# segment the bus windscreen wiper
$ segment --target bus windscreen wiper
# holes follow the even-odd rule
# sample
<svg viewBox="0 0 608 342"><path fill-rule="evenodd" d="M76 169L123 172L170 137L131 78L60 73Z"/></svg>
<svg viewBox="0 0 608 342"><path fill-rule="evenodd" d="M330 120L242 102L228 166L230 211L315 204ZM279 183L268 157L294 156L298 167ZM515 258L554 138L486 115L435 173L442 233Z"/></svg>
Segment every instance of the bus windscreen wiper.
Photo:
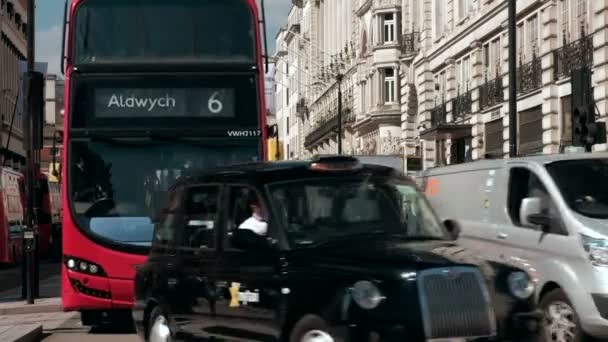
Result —
<svg viewBox="0 0 608 342"><path fill-rule="evenodd" d="M100 142L108 144L115 146L128 147L140 147L144 146L150 143L145 140L141 140L141 139L133 141L133 140L129 141L121 138L116 138L105 135L93 134L88 133L85 137L91 140L89 141L96 142Z"/></svg>

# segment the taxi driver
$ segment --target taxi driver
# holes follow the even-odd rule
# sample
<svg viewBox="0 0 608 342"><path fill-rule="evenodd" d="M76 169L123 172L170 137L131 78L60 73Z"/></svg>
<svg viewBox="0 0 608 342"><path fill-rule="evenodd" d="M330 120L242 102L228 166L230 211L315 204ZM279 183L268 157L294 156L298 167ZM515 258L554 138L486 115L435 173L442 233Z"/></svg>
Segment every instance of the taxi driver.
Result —
<svg viewBox="0 0 608 342"><path fill-rule="evenodd" d="M251 216L239 225L239 229L247 229L251 230L258 235L265 236L267 232L267 224L263 216L263 212L259 199L255 194L251 194L248 200L248 204L252 212Z"/></svg>

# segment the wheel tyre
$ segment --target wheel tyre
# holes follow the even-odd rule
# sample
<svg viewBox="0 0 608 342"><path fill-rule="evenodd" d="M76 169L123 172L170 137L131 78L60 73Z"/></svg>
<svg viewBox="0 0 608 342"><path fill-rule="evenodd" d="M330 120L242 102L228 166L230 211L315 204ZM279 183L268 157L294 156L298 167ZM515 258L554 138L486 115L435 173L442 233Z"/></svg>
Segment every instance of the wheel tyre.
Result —
<svg viewBox="0 0 608 342"><path fill-rule="evenodd" d="M539 342L586 342L590 340L582 330L578 316L566 295L561 289L555 289L544 295L539 304L539 308L543 311L544 316L542 322L539 338ZM562 326L560 329L552 316L552 311L561 309L569 310L560 314L560 317L568 320L567 321L575 324L573 337L560 340L560 336L554 336L554 333L557 332L567 330Z"/></svg>
<svg viewBox="0 0 608 342"><path fill-rule="evenodd" d="M147 323L146 334L145 334L147 342L168 342L172 341L170 333L167 336L163 329L169 329L168 324L168 319L167 315L163 313L159 306L155 306L151 311L149 319Z"/></svg>
<svg viewBox="0 0 608 342"><path fill-rule="evenodd" d="M330 332L329 326L323 318L315 315L305 315L293 327L289 336L289 342L310 342L314 341L325 342L332 342L337 339Z"/></svg>

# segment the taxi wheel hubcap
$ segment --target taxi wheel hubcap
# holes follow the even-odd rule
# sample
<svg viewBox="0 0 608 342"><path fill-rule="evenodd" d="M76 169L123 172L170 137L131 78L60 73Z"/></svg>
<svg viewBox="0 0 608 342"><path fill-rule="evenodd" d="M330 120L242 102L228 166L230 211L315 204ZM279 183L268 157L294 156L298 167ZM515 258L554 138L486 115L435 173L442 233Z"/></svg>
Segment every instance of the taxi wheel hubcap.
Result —
<svg viewBox="0 0 608 342"><path fill-rule="evenodd" d="M562 302L553 302L547 308L545 314L545 329L547 342L571 342L575 340L577 329L574 317L574 311L569 304Z"/></svg>
<svg viewBox="0 0 608 342"><path fill-rule="evenodd" d="M161 315L156 318L150 332L150 342L171 342L170 331L167 320L164 316Z"/></svg>
<svg viewBox="0 0 608 342"><path fill-rule="evenodd" d="M301 340L301 342L334 342L334 339L326 332L319 330L313 330L304 334Z"/></svg>

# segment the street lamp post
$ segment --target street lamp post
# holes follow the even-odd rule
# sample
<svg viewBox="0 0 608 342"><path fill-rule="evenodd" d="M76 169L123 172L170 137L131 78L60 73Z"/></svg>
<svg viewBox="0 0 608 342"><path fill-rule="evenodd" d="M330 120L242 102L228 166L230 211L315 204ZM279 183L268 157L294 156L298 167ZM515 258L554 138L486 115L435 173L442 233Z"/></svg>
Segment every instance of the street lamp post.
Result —
<svg viewBox="0 0 608 342"><path fill-rule="evenodd" d="M338 154L341 155L342 153L342 134L343 136L342 127L342 95L341 84L343 79L343 75L339 72L336 76L337 83L338 87L338 102L337 107L338 105L337 111L338 111L337 115L338 119L337 127L338 133Z"/></svg>
<svg viewBox="0 0 608 342"><path fill-rule="evenodd" d="M508 41L509 47L508 51L509 77L509 148L509 156L512 158L517 156L517 98L516 77L517 77L516 68L516 0L508 0Z"/></svg>

